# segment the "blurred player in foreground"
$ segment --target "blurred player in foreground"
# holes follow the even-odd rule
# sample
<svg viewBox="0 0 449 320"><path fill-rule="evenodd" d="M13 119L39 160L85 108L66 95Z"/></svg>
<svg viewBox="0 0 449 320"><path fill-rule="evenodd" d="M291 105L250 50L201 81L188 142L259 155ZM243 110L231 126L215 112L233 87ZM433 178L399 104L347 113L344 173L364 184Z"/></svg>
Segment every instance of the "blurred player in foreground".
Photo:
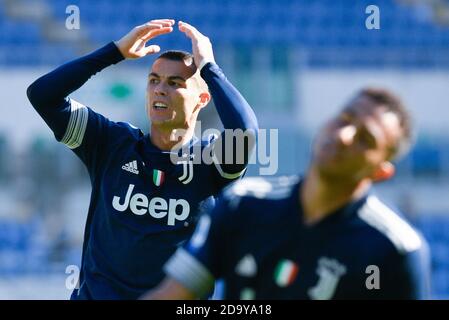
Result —
<svg viewBox="0 0 449 320"><path fill-rule="evenodd" d="M79 88L92 76L106 67L126 59L140 58L160 51L159 45L145 45L151 39L173 31L174 20L161 19L136 27L120 40L109 44L94 52L64 65L36 80L28 89L27 94L33 106L53 131L57 140L71 148L87 167L92 182L92 193L85 231L79 287L72 293L72 299L135 299L159 283L163 277L162 265L192 233L201 212L214 205L214 197L227 185L242 176L246 168L249 154L254 146L258 125L253 111L245 100L226 78L214 60L212 46L208 38L191 25L179 21L179 30L191 39L193 55L179 51L164 52L155 61L148 76L146 110L151 123L149 136L127 123L111 121L67 96ZM223 137L200 140L193 135L199 111L208 104L212 95L219 115L225 129L240 129L248 134L248 147L231 151L244 154L244 161L233 163L222 163L223 153L230 148ZM214 162L198 161L203 154L213 156Z"/></svg>
<svg viewBox="0 0 449 320"><path fill-rule="evenodd" d="M370 191L373 182L385 180L393 176L395 168L391 161L405 152L410 147L411 131L409 116L398 98L386 90L367 88L358 93L335 118L328 122L315 139L311 164L303 179L281 178L271 183L262 179L246 179L229 188L211 213L202 217L192 238L170 258L164 268L168 276L159 286L144 297L152 299L187 299L204 296L210 292L215 279L224 279L224 299L425 299L429 295L430 265L427 243L396 211L386 205Z"/></svg>

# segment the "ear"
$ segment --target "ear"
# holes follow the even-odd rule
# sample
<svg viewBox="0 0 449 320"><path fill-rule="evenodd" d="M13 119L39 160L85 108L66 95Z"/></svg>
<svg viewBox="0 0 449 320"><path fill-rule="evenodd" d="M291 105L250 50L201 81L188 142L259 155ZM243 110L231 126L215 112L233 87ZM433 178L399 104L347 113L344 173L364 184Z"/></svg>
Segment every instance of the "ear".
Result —
<svg viewBox="0 0 449 320"><path fill-rule="evenodd" d="M204 106L206 106L209 102L211 100L211 96L209 92L204 92L200 94L200 103Z"/></svg>
<svg viewBox="0 0 449 320"><path fill-rule="evenodd" d="M395 173L395 167L392 163L388 161L383 161L378 167L375 171L372 177L372 181L377 182L387 180L391 178Z"/></svg>
<svg viewBox="0 0 449 320"><path fill-rule="evenodd" d="M199 109L198 110L204 107L208 104L211 99L211 96L209 92L202 92L199 96L199 102L196 107L195 109Z"/></svg>

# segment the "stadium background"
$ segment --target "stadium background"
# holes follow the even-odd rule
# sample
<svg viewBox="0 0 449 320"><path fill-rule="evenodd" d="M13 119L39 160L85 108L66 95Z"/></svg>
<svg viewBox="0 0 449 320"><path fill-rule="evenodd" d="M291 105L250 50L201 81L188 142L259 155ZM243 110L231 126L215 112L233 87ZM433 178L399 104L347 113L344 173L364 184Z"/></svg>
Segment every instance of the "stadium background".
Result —
<svg viewBox="0 0 449 320"><path fill-rule="evenodd" d="M221 0L217 1L179 0L169 1L91 0L0 0L0 87L1 105L0 128L0 299L66 299L71 292L66 287L68 265L79 265L83 232L89 198L90 186L86 171L76 157L63 146L55 142L51 133L26 99L25 89L34 79L62 63L86 53L124 35L134 26L155 18L172 18L186 21L196 26L211 39L215 49L216 59L232 82L238 87L256 111L262 128L279 128L279 162L277 175L303 172L306 167L310 149L311 137L323 121L333 114L358 88L368 84L385 86L397 91L411 108L417 128L417 143L412 152L399 163L398 174L393 180L378 186L378 192L400 207L429 240L432 252L432 298L449 299L449 134L447 130L449 91L449 1L350 0ZM104 71L71 96L115 120L128 121L146 130L148 126L144 111L146 75L154 58L123 62ZM155 41L163 49L190 49L190 43L181 33L176 32ZM373 4L380 8L380 30L368 30L365 25L367 6ZM68 30L65 25L68 5L77 5L80 11L80 29ZM217 125L217 117L212 106L202 113L203 127ZM251 165L248 175L257 175L257 165Z"/></svg>

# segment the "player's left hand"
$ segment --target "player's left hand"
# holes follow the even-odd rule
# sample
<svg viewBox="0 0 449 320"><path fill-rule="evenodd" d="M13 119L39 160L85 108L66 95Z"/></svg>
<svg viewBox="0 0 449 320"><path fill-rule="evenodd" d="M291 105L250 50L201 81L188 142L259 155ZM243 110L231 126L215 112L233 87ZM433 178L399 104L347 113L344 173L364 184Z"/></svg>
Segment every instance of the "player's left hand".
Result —
<svg viewBox="0 0 449 320"><path fill-rule="evenodd" d="M199 32L196 28L185 22L179 21L178 24L180 31L186 34L186 36L190 38L192 42L192 50L194 57L195 64L199 68L203 66L209 62L215 62L212 45L208 37Z"/></svg>

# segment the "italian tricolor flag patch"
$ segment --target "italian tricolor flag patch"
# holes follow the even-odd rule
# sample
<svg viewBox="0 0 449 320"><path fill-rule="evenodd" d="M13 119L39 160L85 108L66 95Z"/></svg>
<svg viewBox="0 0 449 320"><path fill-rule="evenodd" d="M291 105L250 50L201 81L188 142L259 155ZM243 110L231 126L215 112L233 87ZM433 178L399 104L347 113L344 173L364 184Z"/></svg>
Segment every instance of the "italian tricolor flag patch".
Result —
<svg viewBox="0 0 449 320"><path fill-rule="evenodd" d="M284 259L279 262L275 269L274 277L275 279L276 284L281 287L286 287L292 284L296 277L298 272L299 268L297 264L290 260Z"/></svg>
<svg viewBox="0 0 449 320"><path fill-rule="evenodd" d="M159 186L163 184L165 177L165 173L162 171L155 169L153 171L153 181L156 186Z"/></svg>

